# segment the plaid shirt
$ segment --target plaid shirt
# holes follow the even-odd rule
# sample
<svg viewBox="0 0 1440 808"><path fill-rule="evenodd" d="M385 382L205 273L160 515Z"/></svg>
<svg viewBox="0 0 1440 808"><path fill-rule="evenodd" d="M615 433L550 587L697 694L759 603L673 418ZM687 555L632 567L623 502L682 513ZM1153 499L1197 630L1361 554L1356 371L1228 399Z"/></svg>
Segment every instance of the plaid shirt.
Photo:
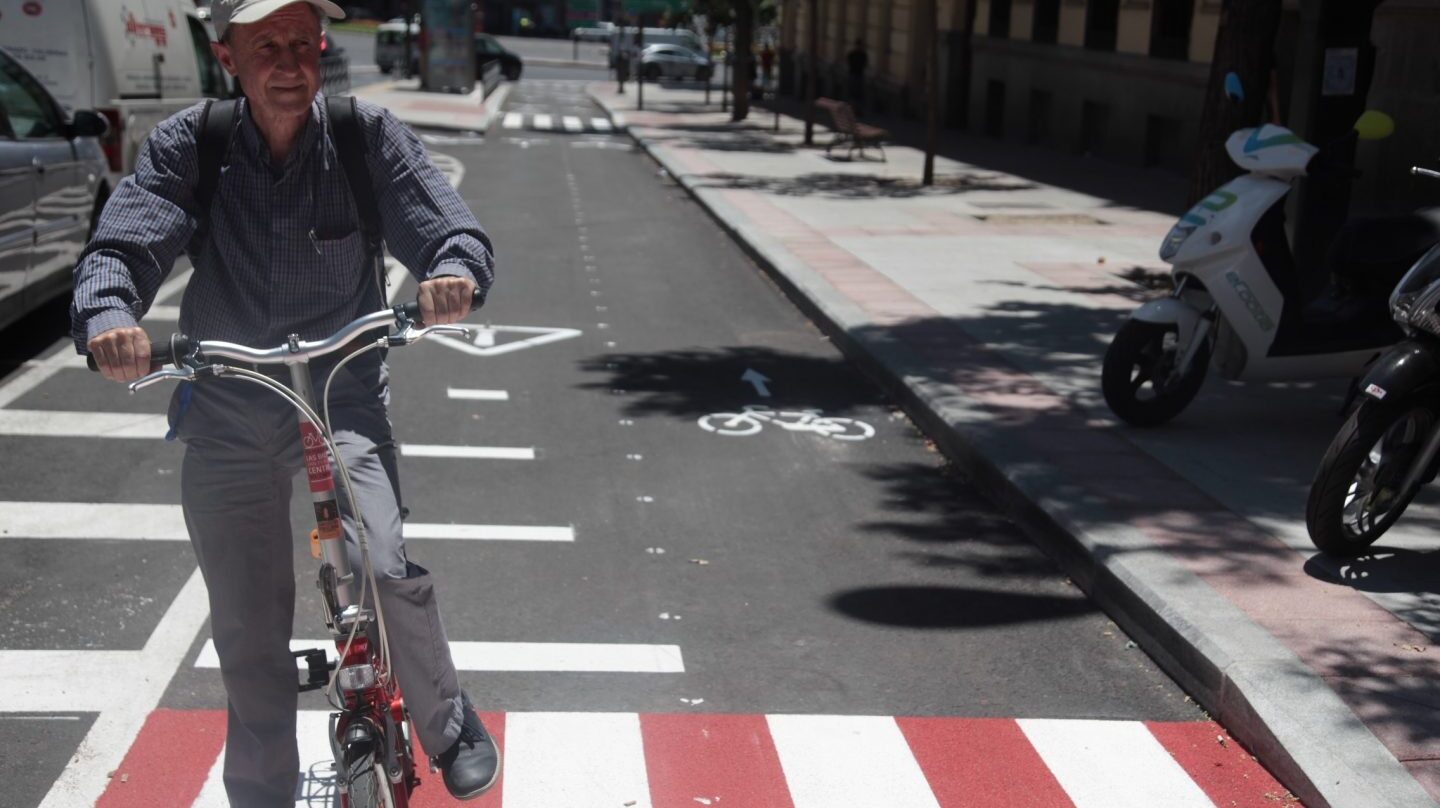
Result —
<svg viewBox="0 0 1440 808"><path fill-rule="evenodd" d="M354 203L336 147L327 131L324 98L317 96L309 119L281 168L272 168L269 150L241 100L228 152L212 200L208 239L195 258L196 270L181 300L180 330L193 338L230 341L260 347L279 345L292 332L307 340L326 337L357 316L382 307ZM194 193L198 180L197 131L203 104L176 113L154 129L142 147L134 174L122 180L105 206L93 237L75 270L71 333L83 354L88 339L106 330L137 325L198 226ZM471 278L487 293L494 277L491 242L463 201L431 161L419 139L387 110L360 100L358 110L367 146L367 161L389 251L420 281L445 275Z"/></svg>

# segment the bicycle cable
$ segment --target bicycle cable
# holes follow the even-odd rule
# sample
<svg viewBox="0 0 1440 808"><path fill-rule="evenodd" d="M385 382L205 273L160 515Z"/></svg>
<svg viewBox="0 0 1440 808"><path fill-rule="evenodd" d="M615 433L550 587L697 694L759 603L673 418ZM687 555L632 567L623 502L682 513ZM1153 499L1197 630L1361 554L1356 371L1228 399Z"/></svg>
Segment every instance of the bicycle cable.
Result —
<svg viewBox="0 0 1440 808"><path fill-rule="evenodd" d="M346 490L351 502L352 517L356 521L357 542L361 548L362 568L368 584L372 585L376 595L374 606L380 639L381 674L387 681L390 674L388 636L385 618L379 596L378 582L375 578L368 548L368 542L358 504L349 485L348 468L344 468L344 463L337 451L332 450L337 467L341 467L346 481ZM378 339L344 356L327 375L321 398L324 434L333 435L330 416L329 401L331 386L338 372L352 360L371 350L377 350L389 342L385 339ZM363 590L360 605L362 609L364 601ZM346 653L350 649L347 642Z"/></svg>

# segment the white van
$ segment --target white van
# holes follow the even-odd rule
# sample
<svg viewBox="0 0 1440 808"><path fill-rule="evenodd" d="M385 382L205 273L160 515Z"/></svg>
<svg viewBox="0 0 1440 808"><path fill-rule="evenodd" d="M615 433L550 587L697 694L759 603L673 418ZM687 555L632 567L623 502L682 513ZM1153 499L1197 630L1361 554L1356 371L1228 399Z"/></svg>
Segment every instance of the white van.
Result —
<svg viewBox="0 0 1440 808"><path fill-rule="evenodd" d="M96 109L110 121L110 131L102 141L109 168L108 188L133 170L139 147L158 122L206 97L223 97L229 94L229 81L209 49L210 37L190 0L23 0L0 0L0 45L34 74L70 115L77 110Z"/></svg>
<svg viewBox="0 0 1440 808"><path fill-rule="evenodd" d="M403 19L398 17L377 26L374 50L376 63L381 73L388 74L398 69L403 73L404 61L406 49L406 24ZM420 26L418 22L412 22L409 26L412 68L418 63L420 48Z"/></svg>

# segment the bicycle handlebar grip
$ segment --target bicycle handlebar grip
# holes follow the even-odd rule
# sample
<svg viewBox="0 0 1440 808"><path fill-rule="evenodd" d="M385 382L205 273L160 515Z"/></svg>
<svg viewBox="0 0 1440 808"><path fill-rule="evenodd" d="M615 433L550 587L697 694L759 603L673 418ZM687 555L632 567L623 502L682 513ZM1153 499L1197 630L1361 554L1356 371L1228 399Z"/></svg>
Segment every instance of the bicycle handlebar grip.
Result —
<svg viewBox="0 0 1440 808"><path fill-rule="evenodd" d="M189 354L191 345L190 338L185 335L176 333L171 335L166 345L157 350L152 346L149 368L150 372L154 372L168 365L179 363L180 358ZM89 370L99 372L99 367L92 355L86 355L86 359Z"/></svg>
<svg viewBox="0 0 1440 808"><path fill-rule="evenodd" d="M416 320L420 319L420 307L418 300L404 304L400 307L404 315L409 319ZM473 291L471 303L471 312L478 310L484 302L485 298L484 293L478 285Z"/></svg>

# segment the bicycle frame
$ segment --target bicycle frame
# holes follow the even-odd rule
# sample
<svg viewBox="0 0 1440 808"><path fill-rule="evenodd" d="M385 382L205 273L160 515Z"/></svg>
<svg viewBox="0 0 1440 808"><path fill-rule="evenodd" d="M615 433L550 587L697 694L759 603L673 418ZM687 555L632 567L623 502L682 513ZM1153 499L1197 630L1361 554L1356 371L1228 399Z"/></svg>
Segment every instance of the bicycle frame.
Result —
<svg viewBox="0 0 1440 808"><path fill-rule="evenodd" d="M331 664L321 649L293 652L297 658L305 658L308 676L300 691L323 689L336 712L331 714L330 731L342 808L373 808L369 806L352 806L349 792L352 760L369 754L376 772L376 792L384 808L409 808L411 791L419 784L404 704L398 683L390 676L383 610L375 594L375 580L370 565L362 520L355 517L363 567L358 577L345 547L336 482L336 472L355 503L348 475L328 427L328 411L321 400L327 419L317 415L315 390L310 375L310 359L344 350L356 336L382 325L394 325L398 330L349 352L331 371L331 378L348 361L373 348L410 344L431 333L450 332L469 336L469 330L458 326L417 327L418 305L414 303L360 317L323 342L303 343L293 334L281 349L259 350L229 343L204 341L193 344L181 335L171 336L168 361L176 368L156 371L130 384L131 393L167 378L194 383L198 378L228 376L260 384L285 398L300 411L299 435L316 521L311 537L312 556L321 561L317 579L324 607L324 619L336 643L337 661ZM257 363L285 363L290 373L289 387L262 373L214 362L213 358L228 358ZM367 592L371 593L373 609L367 607Z"/></svg>
<svg viewBox="0 0 1440 808"><path fill-rule="evenodd" d="M383 758L377 755L376 763L382 767L380 781L387 784L392 808L408 808L410 792L420 783L415 770L410 734L405 731L406 715L399 684L389 676L387 661L367 632L373 622L357 583L345 544L332 463L332 437L322 425L303 417L298 423L306 471L317 526L311 533L311 555L322 562L316 580L325 607L324 616L336 645L337 662L326 666L336 670L335 682L343 693L345 710L331 715L329 735L337 767L337 781L341 796L341 808L351 808L347 782L349 749L361 744L382 750ZM314 411L317 403L307 359L290 365L291 390ZM313 681L301 686L301 690L312 689ZM340 464L338 450L333 455L335 464ZM297 656L317 652L295 652Z"/></svg>

